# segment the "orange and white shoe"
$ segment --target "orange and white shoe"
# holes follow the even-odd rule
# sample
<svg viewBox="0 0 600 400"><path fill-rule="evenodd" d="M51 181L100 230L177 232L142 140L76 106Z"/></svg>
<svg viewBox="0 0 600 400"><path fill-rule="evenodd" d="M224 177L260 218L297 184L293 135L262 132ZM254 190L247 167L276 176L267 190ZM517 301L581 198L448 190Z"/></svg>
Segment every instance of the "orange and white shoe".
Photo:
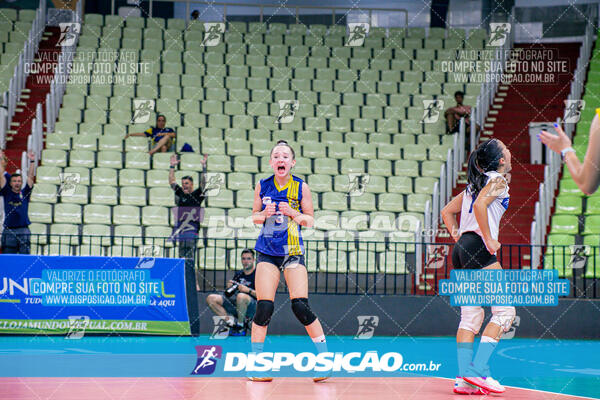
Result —
<svg viewBox="0 0 600 400"><path fill-rule="evenodd" d="M492 393L504 393L506 389L499 382L494 379L490 377L484 377L477 376L473 377L463 377L464 381L470 384L478 387Z"/></svg>
<svg viewBox="0 0 600 400"><path fill-rule="evenodd" d="M479 387L467 383L464 379L460 377L456 377L453 390L454 394L467 395L488 395L489 393L488 391Z"/></svg>
<svg viewBox="0 0 600 400"><path fill-rule="evenodd" d="M270 382L274 379L271 377L248 377L249 380L255 382Z"/></svg>

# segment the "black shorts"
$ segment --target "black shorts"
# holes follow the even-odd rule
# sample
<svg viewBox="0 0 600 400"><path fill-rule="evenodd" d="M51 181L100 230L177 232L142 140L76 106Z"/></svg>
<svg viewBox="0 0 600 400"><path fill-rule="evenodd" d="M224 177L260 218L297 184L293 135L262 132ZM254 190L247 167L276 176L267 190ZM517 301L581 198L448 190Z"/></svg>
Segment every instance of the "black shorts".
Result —
<svg viewBox="0 0 600 400"><path fill-rule="evenodd" d="M266 262L274 265L282 271L288 266L294 264L299 264L305 266L305 262L304 255L296 255L278 256L274 256L262 253L257 250L257 264L261 262Z"/></svg>
<svg viewBox="0 0 600 400"><path fill-rule="evenodd" d="M453 268L458 269L481 269L497 262L496 256L489 253L482 238L476 232L466 232L461 235L458 241L454 246L452 256Z"/></svg>

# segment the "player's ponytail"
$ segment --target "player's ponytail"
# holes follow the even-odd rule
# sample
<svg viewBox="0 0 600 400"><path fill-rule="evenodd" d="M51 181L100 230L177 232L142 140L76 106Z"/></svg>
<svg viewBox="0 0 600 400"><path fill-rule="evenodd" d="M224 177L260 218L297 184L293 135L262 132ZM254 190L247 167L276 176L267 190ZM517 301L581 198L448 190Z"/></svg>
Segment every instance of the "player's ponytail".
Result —
<svg viewBox="0 0 600 400"><path fill-rule="evenodd" d="M468 191L473 197L475 199L486 183L486 177L485 172L493 171L497 171L499 167L499 162L503 155L502 149L497 139L491 139L481 144L470 154L468 162L468 169L467 173L468 181Z"/></svg>
<svg viewBox="0 0 600 400"><path fill-rule="evenodd" d="M271 157L273 152L273 149L274 151L275 147L282 146L287 146L290 150L292 155L292 159L295 160L295 152L293 148L284 140L278 140L277 144L275 145L271 151Z"/></svg>

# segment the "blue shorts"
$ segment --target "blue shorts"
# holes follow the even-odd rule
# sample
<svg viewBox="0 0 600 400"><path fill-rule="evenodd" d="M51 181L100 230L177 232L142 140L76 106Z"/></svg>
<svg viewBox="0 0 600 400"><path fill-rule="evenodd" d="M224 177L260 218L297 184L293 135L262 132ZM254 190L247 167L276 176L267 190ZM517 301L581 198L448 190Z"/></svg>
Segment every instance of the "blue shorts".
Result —
<svg viewBox="0 0 600 400"><path fill-rule="evenodd" d="M222 297L223 307L226 311L229 314L237 317L238 314L236 300L238 293L236 293L230 297L227 297L222 294L221 297ZM246 315L247 319L253 319L256 310L256 306L257 302L251 295L251 300L247 306Z"/></svg>
<svg viewBox="0 0 600 400"><path fill-rule="evenodd" d="M257 264L263 262L269 263L274 265L282 271L288 266L294 264L299 264L306 267L305 262L304 255L296 255L278 256L274 256L262 253L257 250Z"/></svg>

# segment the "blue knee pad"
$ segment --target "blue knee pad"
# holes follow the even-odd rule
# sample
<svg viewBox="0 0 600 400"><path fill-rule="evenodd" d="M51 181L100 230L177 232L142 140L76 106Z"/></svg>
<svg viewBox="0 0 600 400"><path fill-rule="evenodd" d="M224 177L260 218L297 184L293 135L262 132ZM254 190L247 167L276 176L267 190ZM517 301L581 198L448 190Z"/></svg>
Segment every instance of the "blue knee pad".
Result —
<svg viewBox="0 0 600 400"><path fill-rule="evenodd" d="M274 310L274 302L270 300L258 300L254 317L253 322L260 326L267 326L269 323Z"/></svg>
<svg viewBox="0 0 600 400"><path fill-rule="evenodd" d="M291 300L292 304L292 309L295 315L300 322L305 326L309 325L317 319L316 315L312 312L308 303L308 298L295 298Z"/></svg>

